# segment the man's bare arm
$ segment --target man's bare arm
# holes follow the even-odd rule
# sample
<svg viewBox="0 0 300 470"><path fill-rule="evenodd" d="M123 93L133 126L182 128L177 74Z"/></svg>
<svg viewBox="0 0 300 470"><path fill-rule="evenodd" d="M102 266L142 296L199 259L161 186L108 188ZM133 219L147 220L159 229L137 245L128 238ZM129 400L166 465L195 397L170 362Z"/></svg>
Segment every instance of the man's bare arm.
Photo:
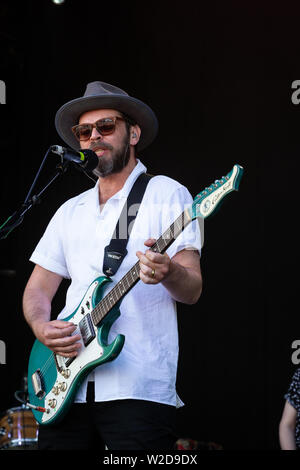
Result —
<svg viewBox="0 0 300 470"><path fill-rule="evenodd" d="M184 249L174 255L172 259L165 253L164 255L148 250L144 253L138 251L137 255L140 261L140 277L143 282L147 284L156 284L161 282L171 295L176 301L188 304L193 304L197 302L202 292L202 277L200 265L200 259L199 252L195 250L190 250ZM152 246L156 239L148 239L145 243L146 246Z"/></svg>
<svg viewBox="0 0 300 470"><path fill-rule="evenodd" d="M71 357L76 355L80 345L78 342L80 335L69 336L77 329L71 322L57 320L50 321L51 315L51 305L53 298L57 291L63 278L59 275L45 269L38 265L36 265L29 279L24 292L23 299L23 311L26 320L38 340L44 344L53 351L66 357Z"/></svg>

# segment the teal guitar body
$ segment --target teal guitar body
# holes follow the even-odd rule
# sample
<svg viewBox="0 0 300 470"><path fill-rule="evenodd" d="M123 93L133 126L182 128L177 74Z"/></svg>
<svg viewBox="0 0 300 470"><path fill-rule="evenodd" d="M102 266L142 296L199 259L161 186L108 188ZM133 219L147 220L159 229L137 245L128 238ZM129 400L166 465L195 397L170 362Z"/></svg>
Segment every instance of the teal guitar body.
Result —
<svg viewBox="0 0 300 470"><path fill-rule="evenodd" d="M134 286L140 279L140 269L138 261L122 278L118 283L105 294L107 285L112 280L104 276L99 277L91 283L77 309L64 320L74 323L77 327L73 334L80 333L82 346L77 356L73 358L65 358L53 352L40 342L36 340L31 351L28 370L28 406L32 408L35 418L40 425L46 425L56 423L64 417L73 401L78 389L88 374L96 367L113 360L119 355L123 347L125 339L124 335L118 334L109 345L108 338L110 329L115 320L120 316L120 304L123 298ZM152 246L150 250L163 254L191 221L199 217L206 218L212 214L227 194L238 189L243 172L243 168L235 164L230 173L215 182L196 196L192 205L181 214Z"/></svg>
<svg viewBox="0 0 300 470"><path fill-rule="evenodd" d="M73 334L80 332L82 339L82 347L77 357L73 359L65 358L54 353L39 341L35 341L30 354L28 370L28 391L30 404L39 408L45 408L44 412L37 409L32 410L36 420L42 425L57 422L62 419L72 403L78 389L87 375L96 367L116 358L123 348L125 337L121 334L116 336L112 343L108 345L108 336L112 323L120 316L119 303L114 305L107 315L100 322L99 326L94 325L91 313L103 298L103 294L107 283L112 281L105 277L98 277L89 287L79 306L71 315L63 320L76 324L77 328Z"/></svg>

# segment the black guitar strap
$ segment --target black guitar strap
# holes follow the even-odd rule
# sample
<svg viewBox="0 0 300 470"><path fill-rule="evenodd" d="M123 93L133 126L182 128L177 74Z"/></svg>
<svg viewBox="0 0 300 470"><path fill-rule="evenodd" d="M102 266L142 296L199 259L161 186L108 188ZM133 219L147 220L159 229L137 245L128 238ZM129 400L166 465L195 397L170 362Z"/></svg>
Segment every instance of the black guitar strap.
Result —
<svg viewBox="0 0 300 470"><path fill-rule="evenodd" d="M127 249L126 248L131 231L141 202L148 183L153 176L142 172L136 180L132 187L127 199L125 203L113 234L110 244L106 246L104 250L103 271L104 274L109 277L115 275L127 253ZM132 207L135 204L137 209L133 215L128 215L128 209ZM120 220L121 222L121 230L120 227Z"/></svg>

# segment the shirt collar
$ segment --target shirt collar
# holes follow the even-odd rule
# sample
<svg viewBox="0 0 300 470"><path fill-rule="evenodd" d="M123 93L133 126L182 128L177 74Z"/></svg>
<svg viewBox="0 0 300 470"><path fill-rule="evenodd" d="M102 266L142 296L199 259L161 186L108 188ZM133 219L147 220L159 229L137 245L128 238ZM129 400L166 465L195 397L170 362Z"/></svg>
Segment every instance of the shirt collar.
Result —
<svg viewBox="0 0 300 470"><path fill-rule="evenodd" d="M132 187L134 183L140 174L144 173L148 170L143 163L137 158L137 163L125 182L122 188L115 194L110 198L110 200L114 199L118 200L127 198ZM98 214L99 210L99 179L95 186L91 190L87 192L85 197L81 199L80 204L84 204L90 201L93 204Z"/></svg>
<svg viewBox="0 0 300 470"><path fill-rule="evenodd" d="M111 199L116 199L127 198L132 187L138 176L143 173L147 171L146 167L142 164L140 160L137 159L137 163L133 170L128 177L123 186L115 195L113 195ZM99 179L97 183L98 185L99 181Z"/></svg>

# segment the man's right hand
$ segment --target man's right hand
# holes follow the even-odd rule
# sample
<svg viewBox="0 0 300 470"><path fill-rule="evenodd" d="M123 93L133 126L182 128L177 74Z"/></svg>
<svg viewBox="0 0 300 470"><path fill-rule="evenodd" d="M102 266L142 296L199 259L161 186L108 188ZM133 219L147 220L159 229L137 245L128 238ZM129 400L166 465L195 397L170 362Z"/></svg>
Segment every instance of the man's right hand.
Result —
<svg viewBox="0 0 300 470"><path fill-rule="evenodd" d="M81 340L81 335L77 333L75 335L74 333L77 327L73 323L60 320L52 320L54 321L40 322L36 323L33 328L37 339L54 352L64 357L74 357L78 355L78 352L81 347L80 338Z"/></svg>
<svg viewBox="0 0 300 470"><path fill-rule="evenodd" d="M51 316L51 302L63 278L59 275L53 272L47 270L38 265L36 265L30 277L25 289L23 299L23 307L25 319L29 324L38 340L54 352L65 357L73 357L77 355L82 344L78 341L82 338L80 334L74 333L76 329L76 325L68 321L56 320L50 320Z"/></svg>

